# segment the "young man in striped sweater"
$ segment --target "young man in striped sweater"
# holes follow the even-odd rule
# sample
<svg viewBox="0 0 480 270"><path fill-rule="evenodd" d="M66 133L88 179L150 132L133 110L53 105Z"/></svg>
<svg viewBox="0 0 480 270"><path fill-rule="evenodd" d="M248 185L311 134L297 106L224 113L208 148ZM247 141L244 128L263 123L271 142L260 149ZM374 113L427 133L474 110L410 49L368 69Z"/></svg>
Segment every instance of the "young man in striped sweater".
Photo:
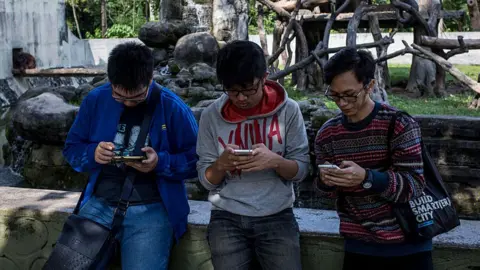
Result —
<svg viewBox="0 0 480 270"><path fill-rule="evenodd" d="M369 52L346 48L335 55L329 60L324 70L326 82L329 86L325 94L329 99L334 100L342 112L325 123L318 132L315 143L316 164L335 164L341 169L320 169L319 178L315 185L321 194L337 199L337 209L340 219L340 233L345 237L345 246L344 269L387 269L424 270L433 269L431 256L432 242L411 243L407 241L392 211L392 205L397 202L404 202L421 193L425 185L420 141L421 137L420 128L413 118L398 115L391 141L387 141L388 128L396 109L384 104L373 101L370 96L374 86L375 61Z"/></svg>

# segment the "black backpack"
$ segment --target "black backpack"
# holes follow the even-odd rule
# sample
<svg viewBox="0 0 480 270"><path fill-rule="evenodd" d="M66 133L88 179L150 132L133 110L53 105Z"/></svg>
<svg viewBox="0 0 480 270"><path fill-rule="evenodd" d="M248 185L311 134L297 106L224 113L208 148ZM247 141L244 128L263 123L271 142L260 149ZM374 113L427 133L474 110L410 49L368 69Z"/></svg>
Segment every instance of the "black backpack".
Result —
<svg viewBox="0 0 480 270"><path fill-rule="evenodd" d="M450 231L461 224L454 206L440 174L434 162L430 156L424 144L422 138L421 143L421 147L426 185L422 195L412 199L407 203L394 203L393 208L396 218L405 235L407 241L415 242L430 239L438 235ZM390 160L389 166L392 164L391 159L392 154L390 148L391 140L393 136L396 119L403 114L407 116L411 117L408 113L401 111L397 111L392 118L390 123L387 137L388 149Z"/></svg>

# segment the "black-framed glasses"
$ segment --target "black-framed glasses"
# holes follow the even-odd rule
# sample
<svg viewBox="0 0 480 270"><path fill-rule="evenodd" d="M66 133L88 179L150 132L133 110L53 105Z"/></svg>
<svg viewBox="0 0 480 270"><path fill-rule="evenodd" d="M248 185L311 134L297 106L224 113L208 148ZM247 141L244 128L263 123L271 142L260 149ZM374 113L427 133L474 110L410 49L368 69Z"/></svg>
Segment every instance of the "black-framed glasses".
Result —
<svg viewBox="0 0 480 270"><path fill-rule="evenodd" d="M352 103L356 102L358 97L363 90L365 90L367 85L364 85L356 94L352 95L336 95L332 94L330 87L330 86L326 89L325 93L324 93L327 98L328 99L335 102L338 102L343 99L344 101L348 103Z"/></svg>
<svg viewBox="0 0 480 270"><path fill-rule="evenodd" d="M256 84L256 85L250 88L248 88L240 90L228 90L224 88L223 87L223 92L229 96L232 97L238 97L239 94L242 93L242 95L247 96L245 97L251 96L257 93L260 85L261 85L262 81L263 80L259 80Z"/></svg>
<svg viewBox="0 0 480 270"><path fill-rule="evenodd" d="M112 98L119 102L126 102L126 101L139 103L145 101L148 95L149 86L147 86L145 90L141 93L136 96L140 96L138 97L130 98L126 98L117 94L112 87Z"/></svg>

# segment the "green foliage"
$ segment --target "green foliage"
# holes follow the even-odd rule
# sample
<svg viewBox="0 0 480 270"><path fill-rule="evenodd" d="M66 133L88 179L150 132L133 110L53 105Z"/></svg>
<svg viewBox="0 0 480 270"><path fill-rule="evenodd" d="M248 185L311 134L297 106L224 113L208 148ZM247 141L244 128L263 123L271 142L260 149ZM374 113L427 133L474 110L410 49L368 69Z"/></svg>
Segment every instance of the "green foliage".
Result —
<svg viewBox="0 0 480 270"><path fill-rule="evenodd" d="M255 3L257 1L250 1L249 8L249 17L250 19L248 27L249 34L256 35L258 34L258 28L257 19L258 14L257 9ZM264 27L266 34L272 34L275 26L276 14L275 12L271 11L264 7L264 12L263 21Z"/></svg>
<svg viewBox="0 0 480 270"><path fill-rule="evenodd" d="M470 31L472 30L471 26L470 17L468 16L468 12L467 1L463 0L445 0L441 3L443 4L443 9L446 10L462 10L466 12L466 16L464 16L464 20L460 19L456 19L446 20L444 22L445 27L444 31L450 32L453 31Z"/></svg>
<svg viewBox="0 0 480 270"><path fill-rule="evenodd" d="M146 10L147 1L143 0L107 0L107 37L133 37L137 35L139 29L147 20L146 16L150 14L145 14ZM72 7L72 3L74 3L77 17L82 37L91 38L101 38L101 0L66 0L66 12L67 24L76 35L77 33ZM159 0L150 0L152 8L153 19L158 20Z"/></svg>

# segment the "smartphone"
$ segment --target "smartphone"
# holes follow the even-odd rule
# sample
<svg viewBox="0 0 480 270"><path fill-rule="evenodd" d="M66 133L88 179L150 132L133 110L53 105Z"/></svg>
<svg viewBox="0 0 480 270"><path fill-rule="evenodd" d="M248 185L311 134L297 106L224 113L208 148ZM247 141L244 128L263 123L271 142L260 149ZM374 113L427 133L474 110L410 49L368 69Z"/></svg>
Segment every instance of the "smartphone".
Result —
<svg viewBox="0 0 480 270"><path fill-rule="evenodd" d="M329 164L324 164L322 165L318 165L318 168L321 169L340 169L337 165Z"/></svg>
<svg viewBox="0 0 480 270"><path fill-rule="evenodd" d="M234 153L237 155L244 156L250 155L253 151L254 150L248 149L234 149Z"/></svg>
<svg viewBox="0 0 480 270"><path fill-rule="evenodd" d="M142 162L140 161L144 160L148 158L145 156L114 156L113 159L115 161L131 161Z"/></svg>

